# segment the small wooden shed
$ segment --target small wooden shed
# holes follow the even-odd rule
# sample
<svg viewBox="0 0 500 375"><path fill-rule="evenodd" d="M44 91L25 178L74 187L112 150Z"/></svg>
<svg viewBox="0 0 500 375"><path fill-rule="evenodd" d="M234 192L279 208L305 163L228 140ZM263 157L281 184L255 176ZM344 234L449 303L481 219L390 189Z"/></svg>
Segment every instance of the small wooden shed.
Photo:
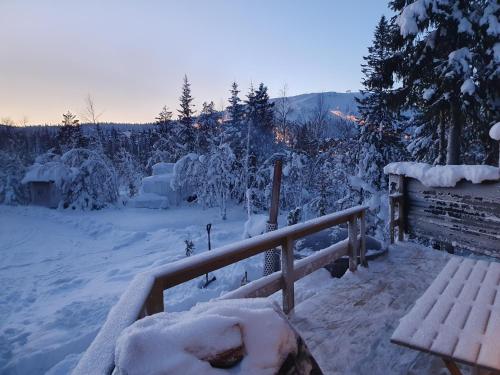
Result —
<svg viewBox="0 0 500 375"><path fill-rule="evenodd" d="M60 162L51 162L44 164L35 164L31 166L22 181L22 183L29 185L30 195L30 203L34 205L42 206L50 208L57 208L62 198L62 195L60 187L62 182L69 174L69 169Z"/></svg>

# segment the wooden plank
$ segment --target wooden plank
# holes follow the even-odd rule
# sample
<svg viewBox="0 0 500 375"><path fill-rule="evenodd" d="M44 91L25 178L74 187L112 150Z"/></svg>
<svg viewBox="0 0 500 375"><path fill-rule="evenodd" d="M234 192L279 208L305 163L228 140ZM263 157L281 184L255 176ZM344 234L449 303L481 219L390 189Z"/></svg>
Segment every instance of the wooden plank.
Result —
<svg viewBox="0 0 500 375"><path fill-rule="evenodd" d="M294 240L290 238L286 238L286 239L282 245L282 252L281 256L282 268L283 290L282 294L283 302L283 310L285 314L289 314L294 308Z"/></svg>
<svg viewBox="0 0 500 375"><path fill-rule="evenodd" d="M363 267L368 267L368 263L366 259L366 212L363 211L360 216L360 262Z"/></svg>
<svg viewBox="0 0 500 375"><path fill-rule="evenodd" d="M348 225L348 229L349 251L349 270L352 272L356 271L357 267L357 251L358 247L357 245L358 241L357 238L357 234L356 217L349 219Z"/></svg>
<svg viewBox="0 0 500 375"><path fill-rule="evenodd" d="M485 182L477 185L467 181L460 181L454 188L436 188L426 187L417 180L410 178L406 178L406 198L407 207L406 218L410 235L440 242L447 246L461 248L484 254L500 257L500 182Z"/></svg>

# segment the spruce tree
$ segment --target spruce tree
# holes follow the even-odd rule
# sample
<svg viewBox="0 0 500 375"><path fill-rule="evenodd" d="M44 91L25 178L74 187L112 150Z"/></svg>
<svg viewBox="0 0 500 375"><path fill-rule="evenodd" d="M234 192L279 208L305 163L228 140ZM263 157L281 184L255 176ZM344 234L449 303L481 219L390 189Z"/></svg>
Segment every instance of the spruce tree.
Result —
<svg viewBox="0 0 500 375"><path fill-rule="evenodd" d="M62 126L59 129L57 140L57 151L63 153L73 148L85 146L85 140L82 133L79 121L74 114L69 111L63 114Z"/></svg>
<svg viewBox="0 0 500 375"><path fill-rule="evenodd" d="M361 92L362 96L356 99L360 116L360 135L359 139L360 149L358 156L358 175L367 183L379 190L386 187L386 181L383 171L384 166L399 156L400 143L398 137L398 132L396 127L397 117L393 110L388 105L389 98L393 84L392 76L388 71L386 67L392 53L390 42L391 26L383 15L375 29L373 43L368 49L368 55L363 58L366 62L361 66L364 77L362 81L364 88Z"/></svg>
<svg viewBox="0 0 500 375"><path fill-rule="evenodd" d="M230 98L228 99L229 105L226 110L228 118L223 127L223 138L224 142L228 142L238 158L243 158L244 154L246 134L243 133L245 110L244 106L241 102L239 95L239 91L237 83L233 82L230 92L231 94Z"/></svg>
<svg viewBox="0 0 500 375"><path fill-rule="evenodd" d="M462 160L462 144L465 140L464 128L469 119L468 115L478 103L477 89L474 77L474 61L478 52L478 42L475 30L479 11L488 3L493 4L492 0L474 1L424 1L392 0L390 6L397 14L395 21L398 26L398 32L392 35L393 48L398 51L393 60L391 72L396 73L402 85L396 92L394 98L401 98L406 101L402 104L407 108L419 108L428 126L434 127L434 131L425 131L435 140L443 135L447 138L446 164L459 164ZM442 130L445 124L447 124L447 132Z"/></svg>
<svg viewBox="0 0 500 375"><path fill-rule="evenodd" d="M193 116L195 112L193 109L194 105L192 104L193 100L191 93L190 83L188 81L187 75L184 76L181 98L179 98L180 102L179 117L179 123L180 127L178 136L180 140L185 147L187 151L193 151L194 147L194 140L193 123L194 121Z"/></svg>

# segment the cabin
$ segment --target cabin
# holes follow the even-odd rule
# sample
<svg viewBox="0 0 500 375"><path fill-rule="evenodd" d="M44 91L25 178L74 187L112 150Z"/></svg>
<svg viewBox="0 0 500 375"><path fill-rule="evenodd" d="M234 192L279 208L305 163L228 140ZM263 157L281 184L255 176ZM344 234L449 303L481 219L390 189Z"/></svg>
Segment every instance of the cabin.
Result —
<svg viewBox="0 0 500 375"><path fill-rule="evenodd" d="M51 208L57 208L62 198L61 187L63 182L70 174L70 169L60 162L56 161L43 164L36 163L29 168L22 181L22 183L28 185L30 193L30 204L40 206Z"/></svg>

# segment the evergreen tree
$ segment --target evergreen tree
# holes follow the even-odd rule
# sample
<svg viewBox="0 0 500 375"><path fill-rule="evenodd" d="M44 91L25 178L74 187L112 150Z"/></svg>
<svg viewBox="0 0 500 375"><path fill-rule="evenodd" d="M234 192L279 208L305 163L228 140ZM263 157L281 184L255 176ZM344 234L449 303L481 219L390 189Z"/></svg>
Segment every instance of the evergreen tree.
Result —
<svg viewBox="0 0 500 375"><path fill-rule="evenodd" d="M230 91L231 95L228 101L229 105L226 110L228 117L227 121L224 124L222 137L224 142L228 142L238 158L242 158L244 155L245 144L244 140L245 138L243 132L245 109L239 97L239 92L237 83L233 82L232 86Z"/></svg>
<svg viewBox="0 0 500 375"><path fill-rule="evenodd" d="M194 105L192 104L193 98L191 95L191 91L190 84L186 75L185 74L184 78L181 97L178 99L180 100L179 119L180 130L178 135L180 140L185 147L187 151L193 151L194 147L194 139L193 124L194 120L193 117L194 113L195 113L193 109Z"/></svg>
<svg viewBox="0 0 500 375"><path fill-rule="evenodd" d="M73 148L81 147L85 147L85 140L83 136L79 122L75 115L69 111L63 115L62 125L59 130L57 141L57 147L59 152L64 152Z"/></svg>
<svg viewBox="0 0 500 375"><path fill-rule="evenodd" d="M155 119L158 126L161 133L165 133L169 130L169 126L171 123L172 116L172 112L168 110L167 106L164 106L161 111Z"/></svg>
<svg viewBox="0 0 500 375"><path fill-rule="evenodd" d="M398 52L391 62L391 72L396 73L401 82L401 87L395 91L393 98L403 98L405 103L395 102L409 108L419 108L428 130L419 132L433 140L446 138L446 164L459 164L462 160L462 144L471 141L468 136L476 137L476 130L463 132L466 124L478 121L485 106L478 94L476 74L480 67L477 63L478 56L485 53L477 31L481 23L480 15L485 13L485 9L494 9L498 14L498 5L492 0L465 1L461 0L447 1L424 1L392 0L390 6L397 14L395 21L398 26L398 32L391 35L392 47ZM485 30L489 29L491 25L487 25Z"/></svg>
<svg viewBox="0 0 500 375"><path fill-rule="evenodd" d="M383 169L386 164L397 159L400 155L398 134L396 126L397 120L395 113L388 105L389 98L393 84L393 78L386 66L392 54L390 42L391 26L383 15L375 29L373 43L368 49L368 55L364 57L365 63L361 65L364 76L362 83L364 88L361 92L362 96L355 99L359 104L358 108L360 116L361 129L359 140L360 150L358 156L358 176L378 190L386 187L386 179L383 173Z"/></svg>
<svg viewBox="0 0 500 375"><path fill-rule="evenodd" d="M205 153L208 151L211 144L220 144L220 138L218 137L218 133L220 114L215 109L215 105L212 100L210 103L204 102L202 105L202 109L197 121L196 131L196 146L195 151L198 153Z"/></svg>

